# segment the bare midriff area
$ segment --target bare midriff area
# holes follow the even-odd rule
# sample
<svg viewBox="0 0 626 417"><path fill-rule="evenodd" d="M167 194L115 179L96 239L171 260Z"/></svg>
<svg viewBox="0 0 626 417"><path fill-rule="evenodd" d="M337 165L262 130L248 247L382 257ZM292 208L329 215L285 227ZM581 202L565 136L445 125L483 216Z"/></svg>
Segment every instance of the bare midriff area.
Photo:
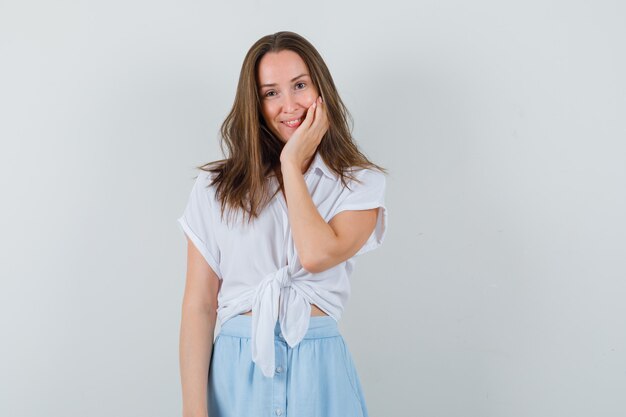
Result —
<svg viewBox="0 0 626 417"><path fill-rule="evenodd" d="M311 304L311 316L326 316L327 314L314 304ZM252 311L250 311L246 313L242 313L241 315L246 315L250 316L252 315Z"/></svg>

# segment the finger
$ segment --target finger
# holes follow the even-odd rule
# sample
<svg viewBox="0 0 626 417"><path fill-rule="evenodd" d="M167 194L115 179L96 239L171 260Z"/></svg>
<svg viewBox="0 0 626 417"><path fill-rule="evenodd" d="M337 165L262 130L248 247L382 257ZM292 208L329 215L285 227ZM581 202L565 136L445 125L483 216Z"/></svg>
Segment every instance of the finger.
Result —
<svg viewBox="0 0 626 417"><path fill-rule="evenodd" d="M308 108L307 113L304 120L302 124L307 126L308 128L311 125L315 117L316 108L317 104L317 100Z"/></svg>
<svg viewBox="0 0 626 417"><path fill-rule="evenodd" d="M327 121L328 119L328 114L327 107L320 96L318 107L318 111L319 109L321 114L320 114L322 121Z"/></svg>
<svg viewBox="0 0 626 417"><path fill-rule="evenodd" d="M328 128L328 117L326 107L320 98L318 98L317 107L315 111L315 119L312 124L311 128L316 132L316 137L318 137L318 145L320 142Z"/></svg>
<svg viewBox="0 0 626 417"><path fill-rule="evenodd" d="M321 96L318 96L318 97L315 101L314 105L316 106L315 109L315 116L313 122L312 120L312 125L318 126L323 119L324 114L325 110L322 103Z"/></svg>
<svg viewBox="0 0 626 417"><path fill-rule="evenodd" d="M328 115L327 108L322 100L320 96L316 111L316 119L314 123L320 127L320 128L325 130L328 126Z"/></svg>

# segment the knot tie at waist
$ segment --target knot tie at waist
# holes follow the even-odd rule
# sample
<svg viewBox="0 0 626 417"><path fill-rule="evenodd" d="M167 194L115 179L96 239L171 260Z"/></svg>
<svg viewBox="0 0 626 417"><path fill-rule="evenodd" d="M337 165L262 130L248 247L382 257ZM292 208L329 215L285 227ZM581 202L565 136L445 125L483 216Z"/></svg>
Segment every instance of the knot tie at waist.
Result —
<svg viewBox="0 0 626 417"><path fill-rule="evenodd" d="M300 289L297 282L292 280L291 272L287 264L276 271L266 275L256 289L252 305L251 353L253 361L260 367L263 374L268 377L274 377L275 357L274 341L276 321L280 319L280 327L285 340L292 348L300 342L308 329L311 307L304 294Z"/></svg>
<svg viewBox="0 0 626 417"><path fill-rule="evenodd" d="M278 283L281 289L282 288L286 288L291 286L291 278L288 270L288 266L285 266L281 268L273 275L273 277Z"/></svg>

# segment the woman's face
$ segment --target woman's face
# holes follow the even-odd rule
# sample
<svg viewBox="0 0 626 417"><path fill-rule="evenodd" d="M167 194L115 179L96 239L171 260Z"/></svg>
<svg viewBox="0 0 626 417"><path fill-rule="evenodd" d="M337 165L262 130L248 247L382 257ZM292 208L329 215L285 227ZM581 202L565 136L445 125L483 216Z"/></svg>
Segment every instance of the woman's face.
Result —
<svg viewBox="0 0 626 417"><path fill-rule="evenodd" d="M305 117L308 109L318 97L318 90L313 84L306 64L298 54L289 50L285 50L278 52L268 52L261 59L258 66L257 83L261 100L261 111L267 126L282 141L286 143Z"/></svg>

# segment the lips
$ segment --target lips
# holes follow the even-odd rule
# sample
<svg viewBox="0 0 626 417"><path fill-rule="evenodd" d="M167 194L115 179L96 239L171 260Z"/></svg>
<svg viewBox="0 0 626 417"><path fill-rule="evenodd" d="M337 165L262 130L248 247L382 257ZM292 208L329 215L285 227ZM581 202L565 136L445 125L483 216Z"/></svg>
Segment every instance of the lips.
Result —
<svg viewBox="0 0 626 417"><path fill-rule="evenodd" d="M302 117L285 121L281 121L281 123L290 128L297 128L301 124L304 119L304 116L302 116Z"/></svg>

